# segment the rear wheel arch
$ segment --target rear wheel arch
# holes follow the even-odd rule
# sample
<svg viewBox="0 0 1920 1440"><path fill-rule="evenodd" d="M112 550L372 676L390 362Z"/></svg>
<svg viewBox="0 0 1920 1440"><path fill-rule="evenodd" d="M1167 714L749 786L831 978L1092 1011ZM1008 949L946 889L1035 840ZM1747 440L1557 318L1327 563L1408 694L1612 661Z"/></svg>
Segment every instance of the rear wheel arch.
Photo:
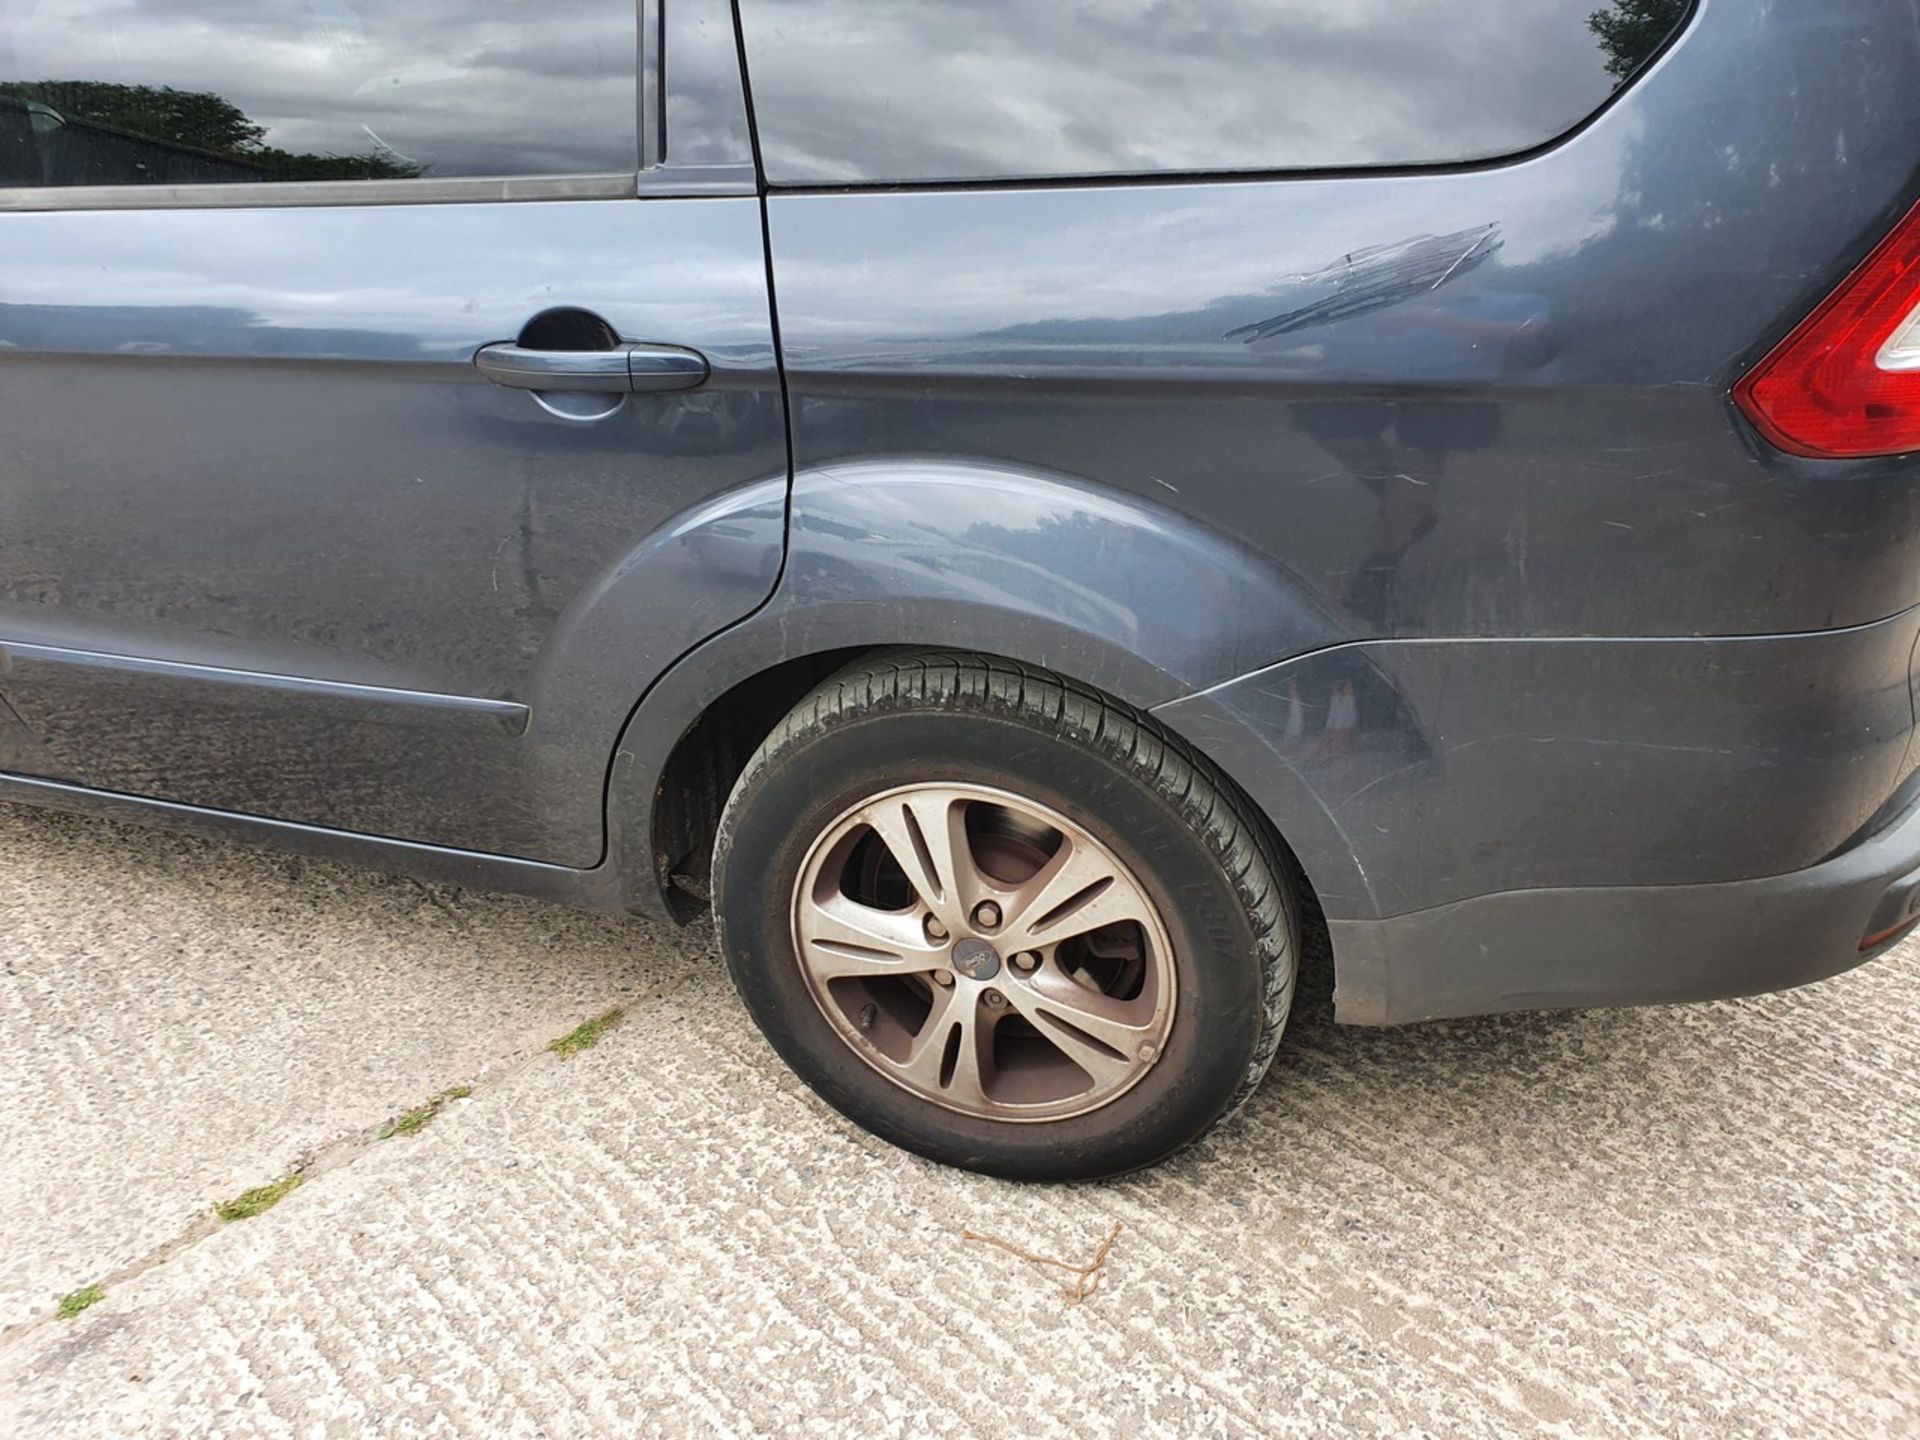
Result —
<svg viewBox="0 0 1920 1440"><path fill-rule="evenodd" d="M1152 711L1269 663L1347 639L1343 622L1316 604L1302 579L1196 517L1063 473L909 454L802 470L789 493L786 561L771 598L758 612L705 640L655 681L624 727L611 768L606 819L612 863L632 909L684 917L701 909L702 844L743 760L815 681L859 655L891 647L973 652L1049 671L1142 711Z"/></svg>
<svg viewBox="0 0 1920 1440"><path fill-rule="evenodd" d="M753 750L817 682L858 658L891 650L981 648L964 640L993 635L1000 643L985 649L997 659L1053 671L1144 711L1183 692L1182 682L1105 636L1029 613L953 604L938 606L847 601L817 604L777 603L705 642L658 678L630 714L611 759L606 798L608 858L629 911L687 921L705 910L706 869L719 809Z"/></svg>
<svg viewBox="0 0 1920 1440"><path fill-rule="evenodd" d="M616 761L610 820L625 836L620 852L634 857L626 877L635 908L686 922L703 914L708 904L712 853L721 811L752 755L808 693L836 672L890 653L906 657L937 651L953 653L953 647L896 643L843 647L773 661L733 674L704 701L675 704L671 696L652 697L636 714ZM1034 658L967 649L992 661L1049 675L1100 698L1142 712L1141 718L1206 763L1213 783L1231 794L1244 812L1258 822L1279 866L1285 869L1302 903L1302 918L1311 932L1321 924L1321 908L1313 881L1282 827L1234 776L1138 702ZM681 714L678 726L654 723L647 711L657 699L662 719L670 709ZM658 731L671 728L677 738L663 746Z"/></svg>

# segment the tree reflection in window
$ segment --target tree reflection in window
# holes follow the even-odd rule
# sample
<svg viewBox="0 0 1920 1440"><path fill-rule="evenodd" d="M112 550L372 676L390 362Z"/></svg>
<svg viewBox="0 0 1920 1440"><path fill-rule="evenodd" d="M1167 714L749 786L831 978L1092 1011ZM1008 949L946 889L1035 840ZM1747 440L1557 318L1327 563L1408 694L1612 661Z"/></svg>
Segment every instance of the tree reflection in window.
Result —
<svg viewBox="0 0 1920 1440"><path fill-rule="evenodd" d="M263 144L266 129L218 94L172 88L87 81L0 82L0 147L6 151L7 182L52 185L176 184L393 179L417 178L424 167L376 152L340 155L293 152Z"/></svg>
<svg viewBox="0 0 1920 1440"><path fill-rule="evenodd" d="M1614 0L1608 8L1594 12L1589 18L1589 26L1598 38L1607 57L1605 69L1622 84L1662 46L1684 17L1691 0Z"/></svg>

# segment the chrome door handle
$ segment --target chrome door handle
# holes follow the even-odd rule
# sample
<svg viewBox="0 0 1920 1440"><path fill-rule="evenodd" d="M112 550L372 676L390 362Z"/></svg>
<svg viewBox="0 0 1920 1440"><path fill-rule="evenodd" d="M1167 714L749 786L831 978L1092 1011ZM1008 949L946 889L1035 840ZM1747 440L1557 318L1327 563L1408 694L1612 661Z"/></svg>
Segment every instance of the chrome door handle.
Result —
<svg viewBox="0 0 1920 1440"><path fill-rule="evenodd" d="M669 391L697 387L709 379L710 369L707 359L698 352L687 348L663 344L637 343L625 346L629 371L630 389L635 392Z"/></svg>
<svg viewBox="0 0 1920 1440"><path fill-rule="evenodd" d="M482 346L475 355L475 364L490 381L508 387L538 391L659 392L693 388L705 382L711 370L705 357L690 349L663 344L628 343L609 350L569 351L529 349L510 342Z"/></svg>

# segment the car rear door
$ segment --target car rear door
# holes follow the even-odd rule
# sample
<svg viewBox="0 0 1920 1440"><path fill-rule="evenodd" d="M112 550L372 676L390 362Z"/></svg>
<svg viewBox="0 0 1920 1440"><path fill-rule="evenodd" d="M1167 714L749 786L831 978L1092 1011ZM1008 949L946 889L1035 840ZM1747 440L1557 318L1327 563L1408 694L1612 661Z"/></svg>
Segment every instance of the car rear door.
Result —
<svg viewBox="0 0 1920 1440"><path fill-rule="evenodd" d="M620 726L649 679L685 649L763 600L778 571L787 462L760 221L730 13L723 0L680 0L668 29L657 6L629 0L245 0L42 0L8 9L0 46L0 771L162 800L577 866L600 857L605 769ZM663 86L662 40L675 53L677 92ZM680 121L670 156L661 120Z"/></svg>

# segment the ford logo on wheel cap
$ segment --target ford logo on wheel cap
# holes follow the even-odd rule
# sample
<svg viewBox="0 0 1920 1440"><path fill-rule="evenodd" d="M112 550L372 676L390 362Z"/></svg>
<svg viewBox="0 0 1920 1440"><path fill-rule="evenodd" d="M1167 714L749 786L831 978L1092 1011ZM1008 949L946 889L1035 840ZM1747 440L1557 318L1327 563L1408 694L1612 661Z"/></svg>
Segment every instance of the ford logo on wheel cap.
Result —
<svg viewBox="0 0 1920 1440"><path fill-rule="evenodd" d="M977 981L989 980L998 973L1001 963L999 954L991 944L980 938L966 938L957 943L952 950L952 965L957 972Z"/></svg>

